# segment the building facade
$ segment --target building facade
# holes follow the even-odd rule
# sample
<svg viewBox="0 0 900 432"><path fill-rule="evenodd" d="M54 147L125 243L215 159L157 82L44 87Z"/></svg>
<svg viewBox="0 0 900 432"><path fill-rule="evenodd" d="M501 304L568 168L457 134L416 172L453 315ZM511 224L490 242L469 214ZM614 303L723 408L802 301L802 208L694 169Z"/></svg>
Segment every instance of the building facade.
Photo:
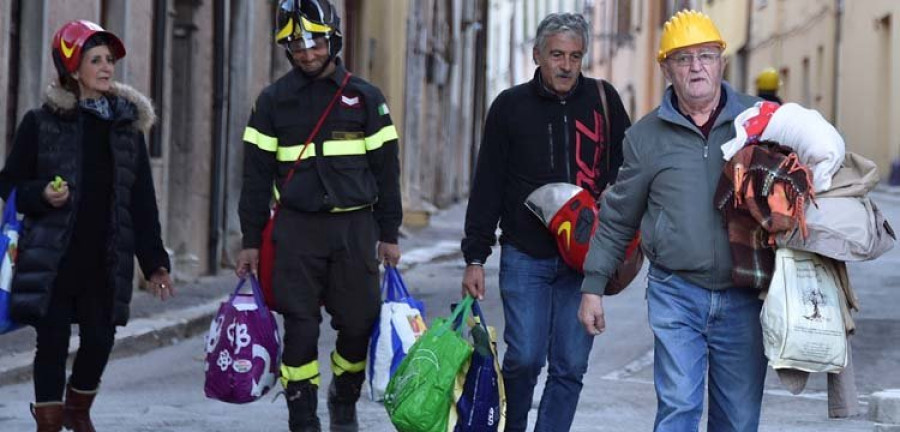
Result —
<svg viewBox="0 0 900 432"><path fill-rule="evenodd" d="M256 97L263 88L291 68L283 49L273 44L276 0L5 0L0 2L0 87L8 96L0 99L1 163L9 151L16 125L29 109L40 106L44 87L57 76L49 54L52 35L63 23L76 18L95 21L122 38L128 54L117 66L116 79L133 86L152 99L160 119L147 138L166 246L172 254L176 277L189 280L231 266L240 247L240 225L236 211L242 182L242 133ZM350 70L383 90L400 134L405 212L416 216L408 223L425 223L434 205L445 205L466 196L475 129L479 130L484 89L486 1L332 0L341 15L345 40L343 56Z"/></svg>
<svg viewBox="0 0 900 432"><path fill-rule="evenodd" d="M755 78L765 68L775 68L781 75L779 94L786 102L795 102L818 111L836 126L845 138L847 149L861 154L877 162L882 178L887 178L891 161L900 158L900 85L900 2L893 0L847 1L843 0L535 0L491 0L487 97L491 100L503 89L530 79L534 66L531 60L533 37L539 20L548 12L565 11L584 13L592 22L593 36L584 66L585 75L607 79L617 88L629 113L635 121L658 105L666 85L656 60L662 26L671 15L682 9L702 10L713 18L727 43L725 79L740 91L755 94Z"/></svg>

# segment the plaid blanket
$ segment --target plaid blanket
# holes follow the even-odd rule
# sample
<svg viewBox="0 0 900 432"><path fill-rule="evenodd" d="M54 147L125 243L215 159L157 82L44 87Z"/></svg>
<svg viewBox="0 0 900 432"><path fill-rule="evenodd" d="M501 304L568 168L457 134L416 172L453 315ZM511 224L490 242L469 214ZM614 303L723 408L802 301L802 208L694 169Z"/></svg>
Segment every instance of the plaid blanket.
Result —
<svg viewBox="0 0 900 432"><path fill-rule="evenodd" d="M715 195L715 205L723 214L727 227L733 262L732 278L736 286L767 290L774 270L775 238L777 233L800 229L804 239L807 235L804 214L805 206L815 198L811 174L807 167L800 163L796 154L789 148L773 142L761 142L754 145L745 146L724 166Z"/></svg>

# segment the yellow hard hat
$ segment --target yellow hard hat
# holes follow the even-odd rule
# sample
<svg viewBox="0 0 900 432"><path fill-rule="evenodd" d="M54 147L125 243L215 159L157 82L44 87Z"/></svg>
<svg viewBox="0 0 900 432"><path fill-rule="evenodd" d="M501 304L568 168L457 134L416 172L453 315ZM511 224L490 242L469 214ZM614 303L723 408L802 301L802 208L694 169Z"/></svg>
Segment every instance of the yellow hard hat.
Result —
<svg viewBox="0 0 900 432"><path fill-rule="evenodd" d="M713 42L719 43L724 50L726 45L717 28L709 16L701 12L692 10L684 10L677 13L666 22L663 29L657 61L662 62L671 51L678 49L699 44Z"/></svg>
<svg viewBox="0 0 900 432"><path fill-rule="evenodd" d="M756 82L757 90L770 91L777 91L780 85L780 78L778 72L773 68L766 68L757 75Z"/></svg>

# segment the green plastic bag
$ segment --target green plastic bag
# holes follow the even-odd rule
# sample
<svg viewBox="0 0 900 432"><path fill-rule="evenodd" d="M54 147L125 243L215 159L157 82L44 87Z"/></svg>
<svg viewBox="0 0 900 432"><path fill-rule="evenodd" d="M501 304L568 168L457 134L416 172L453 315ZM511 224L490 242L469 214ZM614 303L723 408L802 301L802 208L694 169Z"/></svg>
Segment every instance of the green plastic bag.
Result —
<svg viewBox="0 0 900 432"><path fill-rule="evenodd" d="M385 396L384 404L394 426L401 432L447 432L449 410L454 402L453 390L457 374L468 362L474 349L461 335L461 327L454 328L453 322L465 322L473 301L472 296L467 296L454 310L450 318L438 318L426 332L417 340L388 383ZM461 314L463 319L458 321Z"/></svg>

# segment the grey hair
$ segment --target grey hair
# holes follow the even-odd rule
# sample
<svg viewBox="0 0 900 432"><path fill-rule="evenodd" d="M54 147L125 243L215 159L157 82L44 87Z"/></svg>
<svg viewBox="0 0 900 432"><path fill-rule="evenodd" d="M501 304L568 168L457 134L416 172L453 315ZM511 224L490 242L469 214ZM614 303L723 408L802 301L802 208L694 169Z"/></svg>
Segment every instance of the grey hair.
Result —
<svg viewBox="0 0 900 432"><path fill-rule="evenodd" d="M537 29L537 33L534 42L534 47L538 52L542 52L546 45L547 38L555 34L568 32L581 36L583 43L583 50L586 54L591 41L590 32L590 26L583 15L575 13L551 13L542 20Z"/></svg>

